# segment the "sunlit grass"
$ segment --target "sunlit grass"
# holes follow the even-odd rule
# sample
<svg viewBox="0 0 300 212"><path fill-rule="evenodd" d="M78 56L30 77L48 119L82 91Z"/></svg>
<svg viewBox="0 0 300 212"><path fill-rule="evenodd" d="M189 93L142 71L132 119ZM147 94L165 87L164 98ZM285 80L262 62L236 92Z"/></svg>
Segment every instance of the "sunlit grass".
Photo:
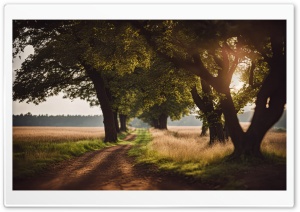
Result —
<svg viewBox="0 0 300 212"><path fill-rule="evenodd" d="M226 160L226 156L230 155L234 149L232 144L229 140L224 144L218 144L211 146L208 145L209 141L209 137L200 137L201 131L199 127L169 127L169 131L165 131L150 129L150 131L140 131L144 138L142 142L137 142L136 144L129 153L129 154L137 157L137 162L142 163L147 163L156 164L161 170L170 170L182 174L200 179L203 183L207 182L217 185L221 183L225 184L224 189L234 189L239 187L241 182L235 181L232 175L252 169L257 165L257 161L251 161L229 162ZM285 161L286 151L286 134L281 132L268 132L263 141L261 148L264 155L273 160L269 161L265 163L270 163L278 161Z"/></svg>
<svg viewBox="0 0 300 212"><path fill-rule="evenodd" d="M50 164L82 155L86 152L96 150L112 145L113 144L105 143L99 140L81 140L83 141L63 142L45 142L47 141L39 142L31 141L23 142L19 141L14 143L13 148L13 178L22 178L26 177L31 176L40 172L49 166Z"/></svg>
<svg viewBox="0 0 300 212"><path fill-rule="evenodd" d="M156 151L160 155L168 159L171 159L177 162L196 162L204 166L223 158L233 152L233 145L229 142L226 144L217 144L213 146L208 146L208 137L200 138L198 132L190 133L190 137L185 136L187 132L178 132L174 135L171 130L171 132L164 132L157 130L153 130L151 131L153 139L149 146L149 150Z"/></svg>
<svg viewBox="0 0 300 212"><path fill-rule="evenodd" d="M277 132L269 131L263 140L261 147L262 152L266 155L272 155L284 158L286 157L286 133L284 132Z"/></svg>

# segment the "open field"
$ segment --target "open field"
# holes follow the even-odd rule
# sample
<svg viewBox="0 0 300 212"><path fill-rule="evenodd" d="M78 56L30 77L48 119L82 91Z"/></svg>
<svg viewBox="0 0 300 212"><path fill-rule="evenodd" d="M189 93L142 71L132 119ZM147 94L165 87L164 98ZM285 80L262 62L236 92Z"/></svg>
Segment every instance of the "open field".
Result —
<svg viewBox="0 0 300 212"><path fill-rule="evenodd" d="M100 127L23 127L13 127L13 178L20 178L29 177L42 171L50 165L70 158L84 154L85 152L97 150L112 144L104 144L102 140L104 136L104 129Z"/></svg>
<svg viewBox="0 0 300 212"><path fill-rule="evenodd" d="M138 136L131 134L119 134L119 143L115 144L103 143L102 140L104 133L103 128L92 128L88 127L84 128L70 127L14 127L13 144L13 176L19 183L25 178L29 179L33 176L44 173L55 164L64 160L79 157L78 160L88 152L100 154L103 148L115 146L125 145L127 150L123 152L120 161L130 161L133 159L128 159L127 152L130 156L134 156L136 163L143 164L148 164L156 166L160 172L166 171L184 176L191 177L190 183L198 183L196 188L219 189L285 189L286 137L286 132L281 132L269 131L265 137L262 144L262 151L266 158L264 161L251 161L229 162L223 159L233 151L233 146L230 141L224 144L217 144L211 147L208 147L209 137L200 137L201 127L169 127L169 131L153 130L138 130L134 133ZM86 170L90 170L89 164L95 162L91 161L90 163L84 164ZM124 165L120 164L110 164L117 168ZM137 178L140 175L146 176L148 174L136 173ZM148 173L147 167L142 170ZM100 171L105 172L102 167ZM149 189L154 189L149 185ZM108 154L113 154L108 151Z"/></svg>
<svg viewBox="0 0 300 212"><path fill-rule="evenodd" d="M13 127L13 141L15 142L22 141L26 142L30 141L49 142L57 142L70 141L87 140L102 139L104 136L104 127Z"/></svg>

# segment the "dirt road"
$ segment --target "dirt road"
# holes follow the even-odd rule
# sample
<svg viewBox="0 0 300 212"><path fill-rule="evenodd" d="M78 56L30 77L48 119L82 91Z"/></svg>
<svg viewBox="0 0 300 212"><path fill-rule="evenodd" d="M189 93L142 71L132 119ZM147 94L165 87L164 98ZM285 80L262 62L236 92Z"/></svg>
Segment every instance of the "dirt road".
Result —
<svg viewBox="0 0 300 212"><path fill-rule="evenodd" d="M199 181L170 172L164 171L158 171L157 167L153 165L136 164L133 157L128 156L128 152L131 147L130 145L119 145L85 153L84 155L60 163L50 168L44 173L31 179L14 180L13 185L13 190L219 190L224 188L224 185L215 184L213 183L209 185ZM286 165L278 165L266 164L252 169L247 172L235 173L232 179L239 179L242 185L239 189L262 190L285 190L286 174ZM129 135L124 140L130 141L135 139L136 135Z"/></svg>
<svg viewBox="0 0 300 212"><path fill-rule="evenodd" d="M57 166L49 169L49 171L34 179L18 181L19 182L14 182L14 190L184 190L205 189L204 185L192 183L180 176L176 176L169 173L159 172L153 166L141 165L135 165L134 158L128 156L127 153L130 148L130 145L119 145L87 153L81 156L68 161L64 161Z"/></svg>

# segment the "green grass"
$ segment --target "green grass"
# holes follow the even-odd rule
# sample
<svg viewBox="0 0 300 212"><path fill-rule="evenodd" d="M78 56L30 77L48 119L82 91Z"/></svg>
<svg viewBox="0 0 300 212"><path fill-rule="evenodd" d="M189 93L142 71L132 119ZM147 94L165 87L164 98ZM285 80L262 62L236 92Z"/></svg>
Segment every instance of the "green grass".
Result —
<svg viewBox="0 0 300 212"><path fill-rule="evenodd" d="M22 141L14 141L13 146L13 175L14 179L20 179L33 176L44 171L51 165L64 160L79 156L87 152L97 150L118 144L123 144L130 143L122 140L131 132L126 132L118 134L118 143L105 143L97 139L91 140L69 141L56 142L38 141L33 140L24 142Z"/></svg>
<svg viewBox="0 0 300 212"><path fill-rule="evenodd" d="M131 149L128 154L131 156L135 156L137 163L155 164L159 169L171 171L183 175L188 176L203 183L208 184L212 187L222 185L222 189L238 189L243 188L243 182L236 177L242 173L253 172L257 167L266 165L279 164L286 164L286 159L273 153L265 153L266 157L264 161L258 160L246 161L248 160L234 161L228 161L226 156L230 153L230 148L228 147L229 151L221 150L232 144L219 145L210 148L204 147L204 144L200 143L195 143L185 138L181 140L177 139L178 135L166 132L164 133L152 131L152 136L149 130L138 130L138 138ZM184 149L187 142L194 146L190 149ZM201 146L198 152L193 156L196 145ZM179 142L185 143L178 149Z"/></svg>

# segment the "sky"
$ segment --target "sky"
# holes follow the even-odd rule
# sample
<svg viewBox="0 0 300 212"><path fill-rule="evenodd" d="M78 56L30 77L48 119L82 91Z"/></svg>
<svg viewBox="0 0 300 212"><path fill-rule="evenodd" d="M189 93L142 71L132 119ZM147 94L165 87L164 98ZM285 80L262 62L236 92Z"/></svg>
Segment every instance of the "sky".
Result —
<svg viewBox="0 0 300 212"><path fill-rule="evenodd" d="M57 96L49 97L46 101L37 105L30 103L14 101L13 104L13 114L16 115L21 114L25 114L29 112L35 115L45 114L52 115L63 115L61 114L68 115L98 115L103 114L99 106L90 107L89 103L83 100L77 99L72 101L68 99L63 99L63 94L61 93ZM22 63L29 55L34 53L34 50L32 46L29 46L24 49L24 53L21 54L21 59L17 56L13 61L13 79L15 78L14 73L15 70L21 68Z"/></svg>

